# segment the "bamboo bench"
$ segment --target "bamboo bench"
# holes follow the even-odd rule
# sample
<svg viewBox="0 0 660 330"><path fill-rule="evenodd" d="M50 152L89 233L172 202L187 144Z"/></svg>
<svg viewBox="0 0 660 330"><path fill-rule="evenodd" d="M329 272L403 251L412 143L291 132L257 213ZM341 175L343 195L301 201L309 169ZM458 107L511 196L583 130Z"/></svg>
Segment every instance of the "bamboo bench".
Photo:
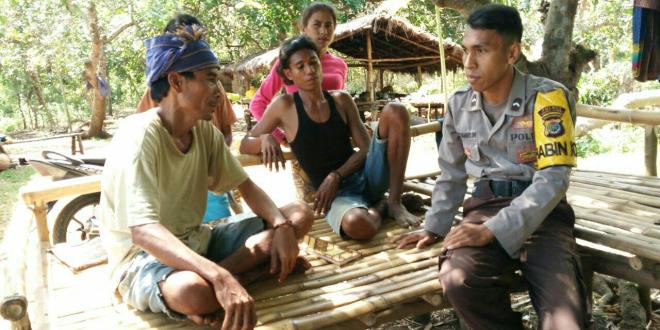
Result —
<svg viewBox="0 0 660 330"><path fill-rule="evenodd" d="M343 241L334 235L324 219L317 219L308 236L345 251L359 252L361 259L341 266L334 264L314 253L308 253L303 242L302 248L313 267L304 274L291 276L282 285L273 280L259 282L247 288L255 299L260 329L306 329L329 328L342 329L363 328L449 306L442 300L440 283L437 279L437 260L439 245L423 250L399 250L389 243L389 238L410 230L397 227L392 221L386 222L380 233L372 240L365 242ZM567 196L576 211L576 234L588 282L594 271L641 284L647 287L660 288L660 235L656 223L660 221L660 179L575 170ZM74 275L50 256L46 256L45 264L48 270L49 312L48 324L54 328L85 328L115 324L122 328L140 329L154 327L163 329L190 327L189 323L179 324L156 314L138 312L123 305L113 306L109 300L93 295L85 297L85 293L98 291L105 279L107 266L99 266ZM57 183L54 188L47 187L42 193L27 189L23 191L26 201L43 201L75 190ZM431 193L435 174L410 178L404 183L407 189L426 195ZM85 191L97 190L98 178L89 176L81 185ZM249 158L243 162L259 161Z"/></svg>
<svg viewBox="0 0 660 330"><path fill-rule="evenodd" d="M12 141L8 141L4 143L5 145L27 143L41 141L54 139L65 138L71 138L71 155L75 155L77 153L84 154L84 150L83 146L82 137L83 133L77 132L79 133L71 133L52 136L21 140Z"/></svg>
<svg viewBox="0 0 660 330"><path fill-rule="evenodd" d="M282 284L272 281L262 281L247 288L255 299L261 329L363 328L449 306L442 300L440 284L436 277L439 245L423 250L399 250L388 242L389 238L407 231L388 221L375 239L365 242L341 241L332 232L324 219L317 219L307 238L325 242L328 247L325 257L337 251L358 253L361 258L342 266L330 262L314 251L302 247L313 267L304 274L291 276ZM632 281L647 287L660 288L660 233L656 223L660 223L660 179L617 174L583 171L574 171L567 197L577 212L576 233L588 284L594 271ZM133 329L151 328L168 329L193 327L188 323L175 323L158 314L136 312L122 304L114 306L100 295L89 295L103 285L107 278L107 266L98 266L75 275L44 252L48 244L48 232L45 208L47 202L69 195L96 192L100 190L99 177L87 177L42 185L24 187L21 191L25 204L32 210L40 239L29 241L42 258L27 258L28 267L47 273L37 274L37 278L47 279L37 298L30 302L39 311L47 311L47 319L40 322L55 328L89 328L106 327L110 324ZM408 178L403 185L407 190L430 196L437 172ZM437 130L437 122L412 129L413 136ZM245 166L261 164L260 157L240 155L239 160ZM284 154L287 159L293 158L290 154ZM30 312L32 316L45 314Z"/></svg>

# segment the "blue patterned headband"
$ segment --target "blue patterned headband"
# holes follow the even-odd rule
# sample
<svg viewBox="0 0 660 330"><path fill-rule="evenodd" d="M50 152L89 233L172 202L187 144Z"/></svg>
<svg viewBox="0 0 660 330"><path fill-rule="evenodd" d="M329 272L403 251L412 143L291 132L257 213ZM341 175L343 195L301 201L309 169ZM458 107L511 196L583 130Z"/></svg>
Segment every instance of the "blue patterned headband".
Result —
<svg viewBox="0 0 660 330"><path fill-rule="evenodd" d="M162 76L169 72L176 72L197 71L210 67L219 65L219 61L204 38L205 29L198 25L188 25L180 28L173 34L169 33L146 40L144 45L147 49L146 58L146 72L147 82L150 87L157 80Z"/></svg>

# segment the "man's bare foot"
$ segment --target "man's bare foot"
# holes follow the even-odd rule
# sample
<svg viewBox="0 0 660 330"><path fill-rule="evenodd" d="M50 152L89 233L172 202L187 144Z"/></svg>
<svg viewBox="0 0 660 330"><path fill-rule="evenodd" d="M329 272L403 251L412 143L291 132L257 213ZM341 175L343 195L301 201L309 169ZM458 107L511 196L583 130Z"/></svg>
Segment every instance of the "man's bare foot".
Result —
<svg viewBox="0 0 660 330"><path fill-rule="evenodd" d="M224 315L223 311L218 311L212 314L200 315L187 315L187 318L193 322L198 325L205 325L209 326L214 327L222 322Z"/></svg>
<svg viewBox="0 0 660 330"><path fill-rule="evenodd" d="M407 211L407 209L398 201L393 201L387 200L387 210L390 217L394 218L398 225L402 227L418 227L421 223L421 219Z"/></svg>

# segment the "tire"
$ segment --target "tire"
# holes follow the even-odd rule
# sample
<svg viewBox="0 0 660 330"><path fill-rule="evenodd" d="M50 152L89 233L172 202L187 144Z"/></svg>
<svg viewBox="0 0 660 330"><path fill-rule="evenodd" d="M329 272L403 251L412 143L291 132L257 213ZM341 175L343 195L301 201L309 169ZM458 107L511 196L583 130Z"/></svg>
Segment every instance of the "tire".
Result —
<svg viewBox="0 0 660 330"><path fill-rule="evenodd" d="M67 238L74 234L77 237L76 231L80 233L79 241L87 240L98 235L98 228L96 224L96 210L100 201L100 192L91 194L81 195L73 199L62 208L55 219L52 231L52 240L53 244L67 242Z"/></svg>

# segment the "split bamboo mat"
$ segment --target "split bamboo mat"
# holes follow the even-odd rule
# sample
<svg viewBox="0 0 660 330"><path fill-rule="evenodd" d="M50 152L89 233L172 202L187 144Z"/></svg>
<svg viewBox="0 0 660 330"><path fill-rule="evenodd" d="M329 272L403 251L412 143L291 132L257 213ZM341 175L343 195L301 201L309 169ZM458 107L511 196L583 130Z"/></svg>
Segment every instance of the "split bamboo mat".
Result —
<svg viewBox="0 0 660 330"><path fill-rule="evenodd" d="M304 273L291 275L282 283L272 280L259 281L250 286L248 290L255 299L258 318L257 329L359 329L440 308L442 303L440 283L437 279L438 257L441 248L438 244L428 249L398 250L389 240L393 237L413 229L400 228L391 220L387 220L376 237L368 241L342 240L333 233L324 218L316 219L309 235L334 247L321 254L331 254L337 251L360 253L360 258L341 265L322 259L318 252L312 255L311 250L303 242L301 252L313 267ZM107 274L107 265L97 266L75 274L58 262L52 255L45 253L43 269L45 282L37 295L42 301L31 301L29 305L42 311L40 320L34 320L35 313L29 314L41 329L179 329L199 328L188 322L173 321L161 314L143 313L132 309L123 304L114 304L104 291Z"/></svg>
<svg viewBox="0 0 660 330"><path fill-rule="evenodd" d="M323 249L301 243L302 253L312 266L306 273L289 276L282 284L270 279L248 285L248 291L254 296L258 318L258 329L350 329L365 328L385 322L446 307L442 299L440 283L437 279L439 243L427 249L399 250L390 242L391 238L414 229L400 228L391 220L387 220L376 237L368 241L342 240L333 233L324 219L316 219L306 242L323 242ZM567 197L574 209L577 217L575 229L581 253L595 261L589 266L592 270L630 280L651 287L659 288L660 268L660 179L646 177L576 170L572 175ZM108 297L102 294L107 277L107 265L99 266L74 274L46 253L39 266L27 269L32 276L42 277L45 284L35 291L36 298L30 302L32 320L36 315L43 317L38 328L63 329L181 329L199 328L188 322L171 321L162 315L135 311L122 304L113 305ZM437 172L408 178L404 187L427 197L431 194ZM359 258L344 263L331 261L339 258L341 253L359 254Z"/></svg>
<svg viewBox="0 0 660 330"><path fill-rule="evenodd" d="M575 232L580 252L595 259L594 270L656 288L660 287L660 178L581 170L574 170L571 175L569 188L567 192L567 199L574 209L576 216ZM419 176L404 183L405 188L430 197L438 172L423 176Z"/></svg>

